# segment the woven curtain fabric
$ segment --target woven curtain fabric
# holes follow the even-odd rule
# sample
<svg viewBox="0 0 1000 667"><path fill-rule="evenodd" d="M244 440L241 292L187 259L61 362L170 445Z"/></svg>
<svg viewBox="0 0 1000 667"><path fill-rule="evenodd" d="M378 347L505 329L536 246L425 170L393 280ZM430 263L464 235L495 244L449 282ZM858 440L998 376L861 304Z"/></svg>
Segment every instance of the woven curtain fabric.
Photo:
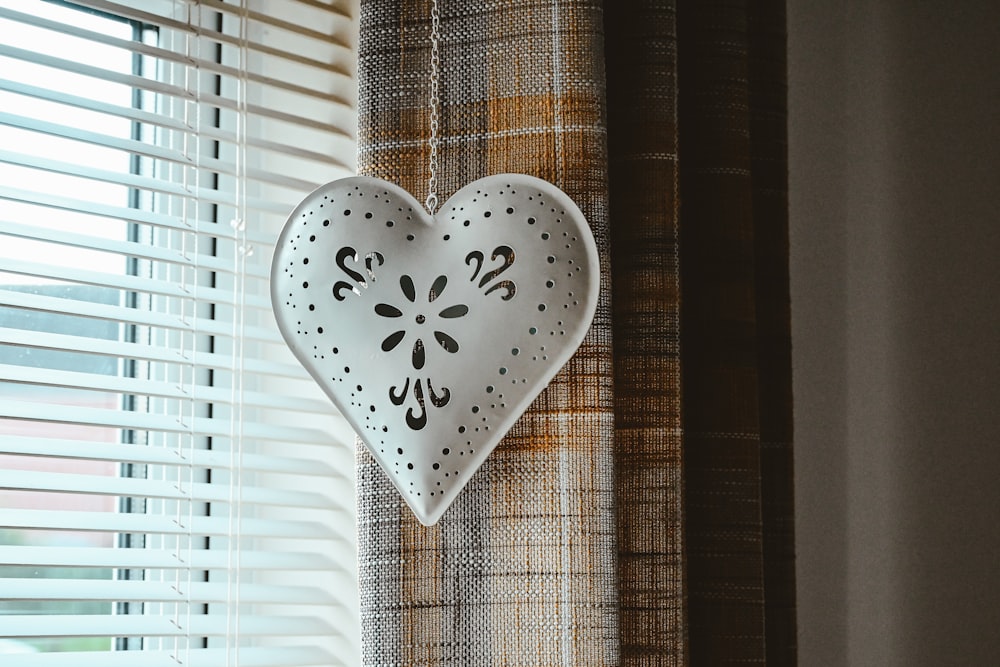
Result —
<svg viewBox="0 0 1000 667"><path fill-rule="evenodd" d="M620 641L623 665L685 665L688 659L684 549L684 495L681 390L679 222L677 18L673 3L635 3L632 7L610 6L606 9L610 189L613 195L612 239L614 370L616 433L616 480Z"/></svg>
<svg viewBox="0 0 1000 667"><path fill-rule="evenodd" d="M575 357L512 430L437 526L425 529L413 518L371 456L358 447L359 551L365 665L589 665L795 664L795 638L785 130L784 2L625 2L521 0L499 3L441 0L440 194L444 199L466 182L503 171L531 174L553 182L575 199L593 228L602 259L602 295L592 331ZM428 187L430 0L361 0L359 162L361 173L397 182L422 200Z"/></svg>
<svg viewBox="0 0 1000 667"><path fill-rule="evenodd" d="M744 3L678 2L678 89L681 303L681 361L685 550L688 603L687 623L691 660L704 664L763 662L781 666L795 661L792 495L790 324L788 278L785 64L785 19L783 2L749 1Z"/></svg>
<svg viewBox="0 0 1000 667"><path fill-rule="evenodd" d="M360 563L363 640L366 665L616 665L618 653L613 455L614 447L610 291L603 289L594 325L578 352L497 448L437 526L424 529L402 505L385 476L365 451L358 451ZM549 3L529 2L486 3L440 0L440 143L438 189L443 201L466 182L494 173L522 172L556 183L574 199L592 225L602 257L603 285L610 285L602 19L598 2ZM422 200L427 193L431 3L380 0L361 3L359 171L399 183Z"/></svg>

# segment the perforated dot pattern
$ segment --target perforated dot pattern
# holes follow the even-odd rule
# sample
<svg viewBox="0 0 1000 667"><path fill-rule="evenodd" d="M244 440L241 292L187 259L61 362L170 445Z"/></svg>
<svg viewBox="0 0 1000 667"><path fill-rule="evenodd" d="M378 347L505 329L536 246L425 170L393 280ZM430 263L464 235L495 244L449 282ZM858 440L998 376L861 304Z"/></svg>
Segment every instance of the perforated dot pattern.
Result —
<svg viewBox="0 0 1000 667"><path fill-rule="evenodd" d="M598 260L593 237L579 208L559 188L531 176L506 174L481 179L461 189L431 217L406 191L380 180L357 176L332 182L315 190L293 211L278 240L272 265L272 303L279 327L291 349L355 429L419 519L427 525L435 523L497 443L578 347L593 317L599 284Z"/></svg>

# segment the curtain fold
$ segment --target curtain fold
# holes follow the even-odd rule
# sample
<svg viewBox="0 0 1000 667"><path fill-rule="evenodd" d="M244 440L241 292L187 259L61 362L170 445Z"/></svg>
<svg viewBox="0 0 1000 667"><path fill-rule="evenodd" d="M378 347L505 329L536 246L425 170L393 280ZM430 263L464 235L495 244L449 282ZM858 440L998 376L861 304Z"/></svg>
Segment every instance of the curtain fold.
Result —
<svg viewBox="0 0 1000 667"><path fill-rule="evenodd" d="M579 350L497 448L437 526L424 529L394 495L387 480L363 447L358 450L360 572L362 580L362 622L366 664L436 665L441 664L616 664L618 652L613 466L613 428L610 290L604 287L593 326ZM438 189L442 202L466 182L494 173L522 172L556 183L574 199L592 225L602 259L602 284L610 285L602 20L599 2L486 4L440 1L440 135ZM399 183L422 201L427 192L428 164L431 2L395 0L361 3L359 172Z"/></svg>
<svg viewBox="0 0 1000 667"><path fill-rule="evenodd" d="M646 3L606 8L606 33L610 185L613 205L612 244L617 513L619 604L622 664L685 665L687 660L686 585L684 574L684 490L681 415L679 211L677 49L677 14L672 3Z"/></svg>
<svg viewBox="0 0 1000 667"><path fill-rule="evenodd" d="M593 328L575 356L515 426L437 526L426 529L413 519L371 457L358 447L359 549L364 657L367 665L664 665L744 663L795 664L795 641L785 129L784 2L683 2L517 1L490 4L441 0L440 194L444 200L462 184L490 174L519 171L553 181L577 202L593 228L602 261L602 294ZM399 183L421 200L428 180L430 0L363 0L361 4L359 172Z"/></svg>

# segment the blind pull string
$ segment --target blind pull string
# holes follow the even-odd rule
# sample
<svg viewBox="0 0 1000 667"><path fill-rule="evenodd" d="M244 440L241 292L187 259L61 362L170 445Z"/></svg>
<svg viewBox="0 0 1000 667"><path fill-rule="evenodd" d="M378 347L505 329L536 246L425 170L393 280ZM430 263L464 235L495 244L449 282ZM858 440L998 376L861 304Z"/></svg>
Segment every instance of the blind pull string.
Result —
<svg viewBox="0 0 1000 667"><path fill-rule="evenodd" d="M242 507L242 479L244 402L245 332L246 270L248 258L253 254L253 247L247 243L247 205L246 201L247 157L247 133L248 102L247 98L249 39L248 33L249 11L246 0L241 0L239 6L239 31L238 50L236 180L234 198L236 209L232 224L235 231L233 325L233 345L230 430L230 471L227 570L225 666L238 667L240 660L240 602Z"/></svg>
<svg viewBox="0 0 1000 667"><path fill-rule="evenodd" d="M437 0L432 0L431 17L431 43L429 113L430 125L429 148L429 169L428 194L425 205L429 213L433 216L438 206L437 185L438 151L439 109L439 78L440 56L439 50L440 32L440 18Z"/></svg>
<svg viewBox="0 0 1000 667"><path fill-rule="evenodd" d="M198 208L198 196L201 184L201 109L202 99L200 66L196 65L184 67L185 89L194 91L194 101L184 103L184 126L194 129L184 133L185 154L192 162L192 166L184 168L184 189L183 210L185 225L191 232L182 232L183 244L182 254L189 260L190 265L182 265L184 274L193 276L187 302L191 304L192 311L191 330L182 334L190 337L190 352L186 366L190 373L188 396L189 409L186 452L182 449L180 454L186 461L185 468L178 470L178 478L186 472L188 489L186 516L181 516L180 501L178 505L178 525L187 529L185 534L178 534L178 541L184 538L187 543L178 546L177 559L186 566L177 571L178 578L183 570L186 577L183 588L184 600L183 624L179 613L175 613L177 626L185 630L182 656L176 656L186 664L190 662L192 638L190 633L193 601L192 588L194 574L192 566L194 545L193 520L194 516L195 458L198 440L195 424L198 406L198 366L196 360L199 334L198 329L200 319L198 313L200 273L200 245L201 217ZM186 7L188 30L185 35L185 52L190 62L199 63L201 54L201 4ZM188 256L188 234L193 234L192 253ZM188 187L193 179L193 192ZM179 650L175 643L175 654Z"/></svg>

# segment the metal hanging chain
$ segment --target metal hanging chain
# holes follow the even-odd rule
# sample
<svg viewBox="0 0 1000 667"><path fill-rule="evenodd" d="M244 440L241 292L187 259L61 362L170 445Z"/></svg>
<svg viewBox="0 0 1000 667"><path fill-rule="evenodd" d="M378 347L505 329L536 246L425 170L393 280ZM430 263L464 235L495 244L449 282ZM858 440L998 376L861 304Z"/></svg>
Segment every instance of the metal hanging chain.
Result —
<svg viewBox="0 0 1000 667"><path fill-rule="evenodd" d="M431 19L431 42L429 116L430 120L429 155L429 170L428 193L425 205L429 213L433 216L438 206L437 188L438 142L439 117L438 113L439 101L439 61L440 18L437 0L432 0Z"/></svg>

